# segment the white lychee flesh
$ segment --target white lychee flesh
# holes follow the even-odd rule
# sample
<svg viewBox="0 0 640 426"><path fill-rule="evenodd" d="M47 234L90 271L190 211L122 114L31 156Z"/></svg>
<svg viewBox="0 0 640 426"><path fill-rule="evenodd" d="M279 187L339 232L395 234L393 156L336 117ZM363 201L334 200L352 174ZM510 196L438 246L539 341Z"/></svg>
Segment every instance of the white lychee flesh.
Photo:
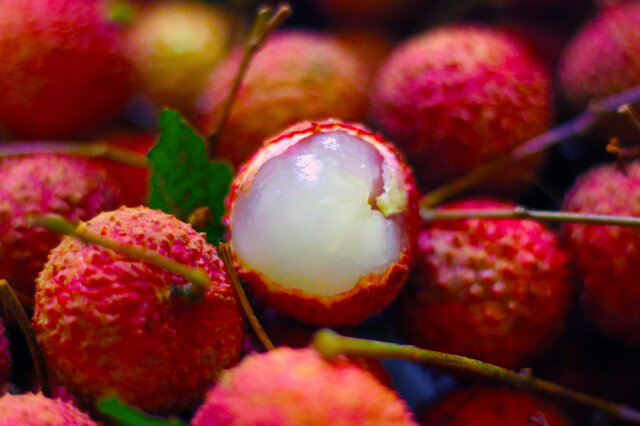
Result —
<svg viewBox="0 0 640 426"><path fill-rule="evenodd" d="M395 184L386 171L380 155L373 146L360 138L341 131L334 131L310 136L289 147L285 152L266 161L258 171L249 189L239 193L231 212L232 235L231 242L238 258L242 259L243 267L261 273L269 281L288 289L297 289L316 295L333 296L353 289L363 275L383 272L389 265L398 260L402 235L400 224L388 208L379 207L388 214L386 218L378 206L387 206L394 197Z"/></svg>

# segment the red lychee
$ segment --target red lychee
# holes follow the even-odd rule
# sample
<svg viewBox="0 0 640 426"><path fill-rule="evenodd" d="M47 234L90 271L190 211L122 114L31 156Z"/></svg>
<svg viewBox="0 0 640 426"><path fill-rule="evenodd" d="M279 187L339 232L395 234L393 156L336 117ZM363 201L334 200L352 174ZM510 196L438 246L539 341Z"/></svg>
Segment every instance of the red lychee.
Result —
<svg viewBox="0 0 640 426"><path fill-rule="evenodd" d="M50 250L60 242L62 237L39 226L30 226L29 217L33 215L53 213L61 215L72 221L87 220L104 210L113 209L119 204L117 188L107 179L104 169L89 165L87 160L77 157L48 154L36 154L25 156L3 158L0 163L0 277L6 279L14 288L27 295L32 295L36 276L43 266Z"/></svg>
<svg viewBox="0 0 640 426"><path fill-rule="evenodd" d="M640 1L628 1L613 4L603 7L595 18L584 26L567 46L560 63L560 80L566 96L575 106L583 107L592 99L613 94L627 88L640 84Z"/></svg>
<svg viewBox="0 0 640 426"><path fill-rule="evenodd" d="M554 405L525 391L515 392L510 389L477 385L468 389L458 391L448 397L442 402L426 411L426 418L420 423L426 426L488 426L493 425L516 426L531 426L535 424L534 418L543 419L547 423L537 423L552 426L568 426L572 424L561 410Z"/></svg>
<svg viewBox="0 0 640 426"><path fill-rule="evenodd" d="M313 348L297 349L281 347L266 353L249 355L236 367L223 373L219 381L208 394L205 402L198 410L192 422L192 426L231 424L236 425L283 425L287 424L312 425L416 425L405 403L393 391L382 385L369 374L346 359L339 359L331 363L324 360Z"/></svg>
<svg viewBox="0 0 640 426"><path fill-rule="evenodd" d="M243 338L242 320L233 289L213 246L206 243L204 236L174 217L145 207L131 208L122 207L115 211L103 213L81 226L88 231L108 237L123 243L146 248L188 266L204 268L214 283L200 302L189 302L173 295L172 289L188 284L184 278L153 265L68 237L52 251L49 260L37 281L34 323L38 337L49 363L62 383L72 391L85 396L98 397L114 393L122 400L150 412L169 412L195 406L223 369L235 363L239 356Z"/></svg>
<svg viewBox="0 0 640 426"><path fill-rule="evenodd" d="M405 281L411 263L418 224L417 207L417 193L410 169L393 145L363 127L336 121L326 121L317 123L301 123L267 142L243 167L235 178L227 202L227 222L240 274L254 292L267 301L274 309L308 323L326 326L356 324L378 312L393 299Z"/></svg>
<svg viewBox="0 0 640 426"><path fill-rule="evenodd" d="M30 426L34 425L43 426L97 426L97 423L93 421L90 417L71 404L60 400L47 398L40 394L33 394L15 395L7 394L0 398L0 426Z"/></svg>
<svg viewBox="0 0 640 426"><path fill-rule="evenodd" d="M568 256L560 246L556 235L541 224L530 220L461 219L436 221L425 225L418 238L417 266L403 300L401 329L412 342L422 347L471 357L510 368L522 366L547 348L563 326L570 302L571 288L569 279ZM514 204L490 200L473 199L447 205L442 209L491 210L513 208Z"/></svg>
<svg viewBox="0 0 640 426"><path fill-rule="evenodd" d="M106 2L99 0L3 0L0 4L0 92L0 125L18 137L47 138L60 138L74 135L98 124L117 113L130 94L130 67L124 58L123 47L117 26L107 19L108 13Z"/></svg>
<svg viewBox="0 0 640 426"><path fill-rule="evenodd" d="M549 125L551 114L551 86L548 72L518 39L503 31L477 26L450 26L431 30L400 45L380 68L372 97L373 116L399 145L415 168L416 174L423 188L433 187L461 174L501 154L506 154L525 141L545 131Z"/></svg>
<svg viewBox="0 0 640 426"><path fill-rule="evenodd" d="M361 121L367 112L367 71L357 56L327 34L294 31L278 33L271 37L253 59L236 98L227 124L219 140L218 153L238 166L257 150L266 138L273 136L299 121L335 118L351 121ZM237 49L213 71L197 106L197 123L204 133L209 134L217 127L234 78L237 73L243 49Z"/></svg>
<svg viewBox="0 0 640 426"><path fill-rule="evenodd" d="M633 344L640 345L640 288L637 281L640 274L640 233L637 229L629 227L571 224L566 224L564 228L564 234L575 255L578 267L584 279L584 284L581 290L581 301L590 316L603 331ZM624 171L611 164L598 167L579 177L571 191L566 195L563 210L586 213L640 217L640 161L633 161Z"/></svg>

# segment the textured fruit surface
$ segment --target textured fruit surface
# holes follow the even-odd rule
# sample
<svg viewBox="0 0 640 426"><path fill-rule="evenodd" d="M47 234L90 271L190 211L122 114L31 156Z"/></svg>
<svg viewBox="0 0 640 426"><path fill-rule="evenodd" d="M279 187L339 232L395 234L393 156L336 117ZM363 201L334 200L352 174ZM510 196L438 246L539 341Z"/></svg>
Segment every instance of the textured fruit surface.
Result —
<svg viewBox="0 0 640 426"><path fill-rule="evenodd" d="M214 66L227 51L231 29L230 21L219 8L196 1L171 0L173 1L159 2L143 10L141 14L127 30L126 43L127 55L135 66L146 93L160 106L167 106L178 109L185 114L192 111L195 101L208 75Z"/></svg>
<svg viewBox="0 0 640 426"><path fill-rule="evenodd" d="M459 391L449 396L441 403L427 410L425 420L420 422L425 426L436 426L440 425L455 426L486 426L493 425L516 426L529 426L537 423L529 419L537 415L543 418L548 426L568 426L572 424L558 408L546 401L523 391L515 392L509 389L484 386L476 386L468 389Z"/></svg>
<svg viewBox="0 0 640 426"><path fill-rule="evenodd" d="M519 367L546 349L561 329L569 306L571 289L569 279L568 256L560 246L556 235L538 222L523 220L462 219L437 221L425 225L418 238L417 267L402 306L403 319L401 329L413 343L426 348L467 356L507 367ZM459 209L502 209L515 207L511 203L475 199L450 204L442 208Z"/></svg>
<svg viewBox="0 0 640 426"><path fill-rule="evenodd" d="M30 426L34 425L43 426L97 426L97 423L91 420L90 417L71 404L55 399L50 399L45 397L41 394L35 394L13 395L7 394L0 399L0 426Z"/></svg>
<svg viewBox="0 0 640 426"><path fill-rule="evenodd" d="M201 267L207 271L214 284L203 300L193 303L171 296L172 288L187 285L186 279L163 269L69 237L53 250L43 272L38 276L34 322L38 337L49 362L63 384L73 391L85 395L96 397L114 393L124 401L151 412L167 412L195 406L223 369L234 363L239 355L243 337L242 322L233 290L214 248L188 225L169 215L143 207L122 209L103 213L83 225L86 230L112 238L120 242L146 248L186 265Z"/></svg>
<svg viewBox="0 0 640 426"><path fill-rule="evenodd" d="M237 166L249 158L267 138L273 136L299 121L335 118L352 121L363 120L367 106L367 72L358 57L329 36L316 33L299 32L282 32L271 37L253 59L243 81L233 106L229 120L219 141L219 155L228 158ZM213 71L198 104L197 122L202 131L207 134L215 130L219 121L243 52L239 48Z"/></svg>
<svg viewBox="0 0 640 426"><path fill-rule="evenodd" d="M286 424L323 425L416 425L405 403L395 393L379 383L374 377L345 359L339 359L332 363L326 362L313 348L295 349L281 347L266 353L249 355L236 367L223 373L220 380L208 394L205 402L196 413L191 425L196 426L225 424L242 425L282 425Z"/></svg>
<svg viewBox="0 0 640 426"><path fill-rule="evenodd" d="M227 221L240 274L253 290L277 310L318 326L355 324L378 312L393 299L405 281L412 259L418 224L417 209L417 193L411 171L393 145L362 127L336 121L301 123L268 142L243 167L232 183L231 193L227 199L228 212Z"/></svg>
<svg viewBox="0 0 640 426"><path fill-rule="evenodd" d="M131 84L129 76L130 67L124 58L122 44L117 27L106 19L107 11L105 3L99 0L3 0L0 4L0 77L0 125L18 137L47 138L59 138L69 136L93 127L116 113L130 94Z"/></svg>
<svg viewBox="0 0 640 426"><path fill-rule="evenodd" d="M607 333L616 336L636 345L640 345L640 287L637 280L640 275L640 230L630 227L569 224L564 226L564 234L574 254L584 281L581 291L581 301L592 319ZM640 216L640 162L635 161L626 167L626 172L618 169L612 164L598 167L579 177L571 191L566 195L563 210L607 215Z"/></svg>
<svg viewBox="0 0 640 426"><path fill-rule="evenodd" d="M551 84L547 71L517 39L502 31L472 26L438 27L401 44L380 68L372 97L372 106L374 117L393 140L397 142L415 168L421 187L433 187L501 154L506 154L523 142L543 132L549 125L551 113Z"/></svg>
<svg viewBox="0 0 640 426"><path fill-rule="evenodd" d="M14 288L28 295L32 295L36 276L46 261L47 255L61 240L60 236L38 226L29 226L28 219L30 215L52 213L61 215L72 221L87 220L104 210L115 208L119 201L117 189L107 178L104 170L98 167L90 166L86 160L76 157L48 154L39 154L19 157L8 157L0 161L0 277L7 279Z"/></svg>
<svg viewBox="0 0 640 426"><path fill-rule="evenodd" d="M591 99L610 95L640 83L640 1L629 1L603 7L598 16L584 26L567 46L562 58L559 71L561 83L567 97L575 106L584 107Z"/></svg>

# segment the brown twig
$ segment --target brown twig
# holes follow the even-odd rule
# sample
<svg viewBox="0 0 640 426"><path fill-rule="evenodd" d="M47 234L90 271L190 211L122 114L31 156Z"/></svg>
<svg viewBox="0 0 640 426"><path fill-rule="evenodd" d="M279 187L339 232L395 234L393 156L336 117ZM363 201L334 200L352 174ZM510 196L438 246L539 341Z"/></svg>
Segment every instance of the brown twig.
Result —
<svg viewBox="0 0 640 426"><path fill-rule="evenodd" d="M226 243L220 243L218 247L218 254L224 263L231 281L237 294L243 309L254 331L263 345L268 350L273 350L274 346L258 320L251 307L243 288L233 263L233 258L230 245Z"/></svg>

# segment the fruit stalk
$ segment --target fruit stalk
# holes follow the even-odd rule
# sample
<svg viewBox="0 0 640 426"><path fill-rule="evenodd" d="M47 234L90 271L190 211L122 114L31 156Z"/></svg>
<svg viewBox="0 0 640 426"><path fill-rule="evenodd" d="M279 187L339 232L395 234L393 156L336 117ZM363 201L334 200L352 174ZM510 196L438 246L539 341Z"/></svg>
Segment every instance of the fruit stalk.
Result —
<svg viewBox="0 0 640 426"><path fill-rule="evenodd" d="M41 386L41 390L44 396L52 398L52 387L50 382L45 358L41 348L37 340L36 335L30 320L17 297L6 280L0 278L0 300L11 313L18 324L27 342L33 361L35 371Z"/></svg>
<svg viewBox="0 0 640 426"><path fill-rule="evenodd" d="M222 115L217 127L207 139L207 150L209 157L213 157L214 149L228 119L236 96L243 78L254 55L272 32L290 16L292 12L290 6L286 4L280 4L274 13L271 7L266 6L259 8L255 20L248 37L245 43L244 54L239 68L223 110Z"/></svg>
<svg viewBox="0 0 640 426"><path fill-rule="evenodd" d="M528 141L514 149L509 155L500 156L493 160L477 167L462 176L435 189L424 195L420 201L420 205L422 209L435 206L481 183L498 171L503 169L506 165L526 159L572 136L581 134L609 115L617 113L621 106L640 102L640 86L636 86L627 90L591 103L583 113L564 123Z"/></svg>
<svg viewBox="0 0 640 426"><path fill-rule="evenodd" d="M640 424L640 412L630 407L612 402L569 389L557 384L534 377L528 369L516 372L491 364L465 357L428 350L409 345L404 345L342 336L328 329L322 329L314 334L312 344L325 358L332 359L341 354L348 355L368 356L380 358L393 358L426 363L433 365L471 372L495 380L507 383L518 388L523 388L561 397L600 410L620 419L634 423Z"/></svg>

